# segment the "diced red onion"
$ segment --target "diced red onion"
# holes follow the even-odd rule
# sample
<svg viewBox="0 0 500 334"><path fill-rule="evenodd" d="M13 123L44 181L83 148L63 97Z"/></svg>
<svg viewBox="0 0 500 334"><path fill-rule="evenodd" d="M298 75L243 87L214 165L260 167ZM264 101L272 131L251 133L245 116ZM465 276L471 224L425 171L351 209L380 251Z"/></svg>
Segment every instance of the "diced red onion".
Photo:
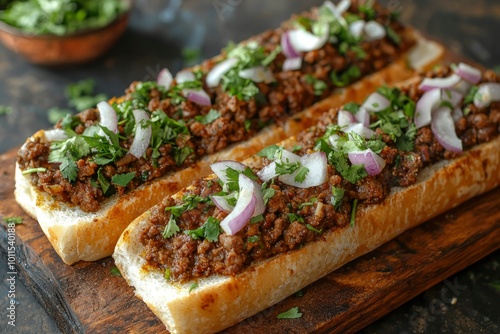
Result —
<svg viewBox="0 0 500 334"><path fill-rule="evenodd" d="M301 54L297 51L294 48L290 41L289 36L289 32L283 32L281 36L281 45L283 54L288 58L296 58L301 57Z"/></svg>
<svg viewBox="0 0 500 334"><path fill-rule="evenodd" d="M176 74L175 79L177 84L181 84L187 82L195 81L196 79L195 74L188 70L182 70L184 71L180 71Z"/></svg>
<svg viewBox="0 0 500 334"><path fill-rule="evenodd" d="M262 181L267 182L277 176L275 169L276 169L276 162L274 161L268 165L264 167L260 170L257 173L257 175Z"/></svg>
<svg viewBox="0 0 500 334"><path fill-rule="evenodd" d="M418 88L423 91L428 91L437 88L443 88L450 89L452 88L459 83L462 79L459 75L455 74L452 74L451 76L444 78L425 78L421 83Z"/></svg>
<svg viewBox="0 0 500 334"><path fill-rule="evenodd" d="M414 121L416 127L419 128L429 125L431 122L432 115L432 111L439 106L442 102L442 94L440 89L433 89L424 93L417 103L415 112Z"/></svg>
<svg viewBox="0 0 500 334"><path fill-rule="evenodd" d="M450 104L454 107L458 105L462 100L464 95L454 90L441 89L441 100Z"/></svg>
<svg viewBox="0 0 500 334"><path fill-rule="evenodd" d="M166 68L163 68L159 73L157 77L157 84L164 87L164 88L168 90L170 87L172 83L173 79L173 77L170 71Z"/></svg>
<svg viewBox="0 0 500 334"><path fill-rule="evenodd" d="M337 143L340 138L340 136L336 134L332 134L334 135L331 135L328 139L332 147L336 148L337 147Z"/></svg>
<svg viewBox="0 0 500 334"><path fill-rule="evenodd" d="M453 110L452 115L453 120L455 123L461 119L464 115L463 110L457 107Z"/></svg>
<svg viewBox="0 0 500 334"><path fill-rule="evenodd" d="M302 59L301 57L298 57L294 58L286 58L283 64L283 71L288 71L297 70L301 69L303 60Z"/></svg>
<svg viewBox="0 0 500 334"><path fill-rule="evenodd" d="M207 106L212 104L210 96L202 89L194 90L196 89L187 89L187 88L182 90L183 93L186 98L191 101L198 104L203 106Z"/></svg>
<svg viewBox="0 0 500 334"><path fill-rule="evenodd" d="M66 132L62 129L52 129L50 130L44 131L44 134L46 138L49 142L66 140L68 138Z"/></svg>
<svg viewBox="0 0 500 334"><path fill-rule="evenodd" d="M275 81L274 75L270 69L263 66L258 66L250 68L239 71L239 75L241 78L248 79L252 80L254 82L259 83L263 82L267 84Z"/></svg>
<svg viewBox="0 0 500 334"><path fill-rule="evenodd" d="M363 138L370 139L375 135L375 132L361 123L355 123L357 124L353 124L342 130L344 133L348 133L353 132L363 137Z"/></svg>
<svg viewBox="0 0 500 334"><path fill-rule="evenodd" d="M222 61L213 67L209 72L206 77L206 83L208 87L213 88L219 85L221 78L238 63L238 59L236 58L229 58L227 59Z"/></svg>
<svg viewBox="0 0 500 334"><path fill-rule="evenodd" d="M103 101L96 104L100 114L100 125L110 130L112 133L118 133L117 116L115 109L107 102ZM108 142L110 140L103 130L99 128L99 136L108 138Z"/></svg>
<svg viewBox="0 0 500 334"><path fill-rule="evenodd" d="M386 35L386 31L385 27L376 21L368 21L364 27L364 33L366 42L367 41L372 41L379 40L385 37Z"/></svg>
<svg viewBox="0 0 500 334"><path fill-rule="evenodd" d="M364 108L371 112L378 112L382 110L387 109L391 104L389 100L384 96L378 92L374 92L366 99L362 106Z"/></svg>
<svg viewBox="0 0 500 334"><path fill-rule="evenodd" d="M342 15L350 6L350 1L342 1L337 5L339 6L335 6L331 1L328 0L324 2L322 6L328 8L338 21L341 25L346 26L347 24L346 20L345 19Z"/></svg>
<svg viewBox="0 0 500 334"><path fill-rule="evenodd" d="M300 168L291 174L280 175L279 180L284 183L298 188L308 188L320 185L327 181L327 158L325 152L314 152L314 153L305 155L300 158L300 162L301 166L307 168L309 171L305 178L303 182L299 182L294 179L300 170Z"/></svg>
<svg viewBox="0 0 500 334"><path fill-rule="evenodd" d="M317 36L303 29L296 29L289 32L289 39L291 44L296 51L301 52L306 52L313 51L319 49L324 46L328 39L330 34L329 24L325 22L323 27L321 36Z"/></svg>
<svg viewBox="0 0 500 334"><path fill-rule="evenodd" d="M370 124L370 115L368 110L363 107L361 107L354 115L354 116L357 121L358 122L363 124L363 125L368 127Z"/></svg>
<svg viewBox="0 0 500 334"><path fill-rule="evenodd" d="M431 128L433 133L440 144L447 150L452 152L459 153L463 151L463 145L461 139L457 137L454 123L453 118L451 114L451 110L447 107L442 107L433 112L432 119Z"/></svg>
<svg viewBox="0 0 500 334"><path fill-rule="evenodd" d="M256 200L255 196L253 192L249 190L244 189L240 191L238 199L236 204L233 210L221 221L220 226L225 233L229 235L233 235L237 233L242 230L252 217L252 215L255 210L255 206Z"/></svg>
<svg viewBox="0 0 500 334"><path fill-rule="evenodd" d="M224 184L228 182L228 179L226 173L226 169L229 168L239 171L244 171L247 167L242 163L230 160L222 160L224 161L219 161L212 164L210 166L212 170Z"/></svg>
<svg viewBox="0 0 500 334"><path fill-rule="evenodd" d="M482 83L479 87L477 92L474 97L474 105L478 108L484 108L489 106L493 102L500 101L500 83Z"/></svg>
<svg viewBox="0 0 500 334"><path fill-rule="evenodd" d="M465 80L460 80L456 85L452 87L452 91L453 90L463 95L466 95L470 89L473 85L473 84Z"/></svg>
<svg viewBox="0 0 500 334"><path fill-rule="evenodd" d="M480 70L467 64L463 63L459 63L457 68L454 72L458 75L463 79L473 84L476 84L480 82L482 77L482 74Z"/></svg>
<svg viewBox="0 0 500 334"><path fill-rule="evenodd" d="M261 190L260 185L243 174L240 174L238 179L239 187L239 195L235 207L226 218L221 221L220 225L224 232L228 234L233 235L240 231L249 221L253 217L261 214L265 211L265 206Z"/></svg>
<svg viewBox="0 0 500 334"><path fill-rule="evenodd" d="M149 116L147 112L143 110L133 110L133 113L136 125L135 136L128 152L138 159L142 157L146 151L149 146L152 133L151 123L150 125L149 121L147 127L142 127L142 122L149 120Z"/></svg>
<svg viewBox="0 0 500 334"><path fill-rule="evenodd" d="M383 159L377 154L370 149L368 149L361 151L353 151L348 153L348 157L350 161L353 165L363 165L368 174L372 176L378 174L382 171L386 164L385 160Z"/></svg>
<svg viewBox="0 0 500 334"><path fill-rule="evenodd" d="M228 201L230 198L234 198L235 194L236 193L231 193L228 195L222 196L216 195L210 196L210 197L217 208L220 210L228 213L232 211L234 207L230 205Z"/></svg>
<svg viewBox="0 0 500 334"><path fill-rule="evenodd" d="M360 38L363 34L363 33L366 23L364 20L353 21L349 26L349 30L352 35L357 38Z"/></svg>
<svg viewBox="0 0 500 334"><path fill-rule="evenodd" d="M343 110L340 110L338 114L338 118L337 122L339 126L343 127L344 126L348 126L356 122L356 118L355 117L351 112Z"/></svg>

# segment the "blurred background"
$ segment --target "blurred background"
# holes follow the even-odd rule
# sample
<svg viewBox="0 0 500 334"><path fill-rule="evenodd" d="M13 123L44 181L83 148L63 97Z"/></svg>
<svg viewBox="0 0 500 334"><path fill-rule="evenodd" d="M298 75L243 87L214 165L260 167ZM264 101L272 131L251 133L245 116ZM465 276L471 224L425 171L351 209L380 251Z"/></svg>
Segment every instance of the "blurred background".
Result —
<svg viewBox="0 0 500 334"><path fill-rule="evenodd" d="M135 0L126 30L113 47L101 57L87 64L50 67L30 64L23 58L0 44L0 107L6 111L0 114L0 155L19 146L37 129L50 127L57 111L74 110L76 105L68 105L68 85L87 79L93 80L92 93L109 97L121 95L131 82L137 80L154 80L161 69L167 67L174 73L180 69L215 55L230 41L237 42L277 26L290 15L321 4L324 0L297 1L283 0ZM500 280L500 256L498 251L482 261L426 292L366 329L363 333L500 333L500 315L498 311L500 296L499 286L495 288L489 283ZM389 9L402 11L401 20L444 44L448 50L493 69L500 65L500 47L498 33L500 29L500 0L379 0ZM58 333L57 329L38 304L19 282L17 293L19 308L16 330L6 328L4 306L0 310L0 332L17 333L32 333L35 328L41 333ZM436 311L430 304L456 281L466 288L460 291L454 304L447 304ZM2 257L0 261L0 305L7 305L6 265ZM48 47L36 50L41 53L50 51Z"/></svg>

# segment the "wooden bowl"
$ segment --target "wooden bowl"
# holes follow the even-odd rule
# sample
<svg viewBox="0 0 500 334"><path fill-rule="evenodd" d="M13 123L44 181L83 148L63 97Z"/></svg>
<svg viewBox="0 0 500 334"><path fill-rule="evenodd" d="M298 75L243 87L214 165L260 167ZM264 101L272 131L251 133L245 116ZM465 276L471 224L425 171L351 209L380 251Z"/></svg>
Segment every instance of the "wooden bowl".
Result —
<svg viewBox="0 0 500 334"><path fill-rule="evenodd" d="M129 17L129 10L118 17L108 25L100 28L82 31L71 34L61 36L49 35L40 35L28 34L3 22L0 22L0 40L8 48L27 59L31 63L43 65L58 65L81 64L97 58L109 49L123 33L125 31Z"/></svg>

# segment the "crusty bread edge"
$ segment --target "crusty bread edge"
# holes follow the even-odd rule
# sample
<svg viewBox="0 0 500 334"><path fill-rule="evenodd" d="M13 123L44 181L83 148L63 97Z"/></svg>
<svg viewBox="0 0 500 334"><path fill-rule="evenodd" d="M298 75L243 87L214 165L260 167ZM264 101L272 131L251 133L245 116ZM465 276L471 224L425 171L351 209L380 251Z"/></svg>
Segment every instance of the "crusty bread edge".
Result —
<svg viewBox="0 0 500 334"><path fill-rule="evenodd" d="M381 205L360 206L357 212L355 226L337 230L325 235L324 240L309 244L302 248L257 264L233 278L219 276L198 280L198 287L189 293L190 282L183 285L169 284L158 271L146 271L142 256L144 249L138 239L149 215L145 213L127 228L118 242L113 257L123 277L135 288L135 292L165 324L171 333L212 333L228 327L274 304L350 261L378 247L401 233L450 209L457 206L473 197L486 192L500 185L500 136L491 142L482 144L454 160L440 162L423 170L417 183L407 188L395 188ZM294 145L288 141L288 146Z"/></svg>
<svg viewBox="0 0 500 334"><path fill-rule="evenodd" d="M32 186L27 175L22 175L17 165L15 177L16 184L15 197L22 208L37 220L57 253L66 264L72 264L81 260L94 261L111 255L119 236L132 220L165 197L187 186L195 179L209 174L211 162L224 159L241 160L254 154L266 146L287 138L315 124L317 118L329 108L351 101L361 102L375 89L383 85L391 85L406 79L414 73L410 65L414 64L417 70L426 70L444 58L444 49L440 44L425 39L414 31L410 30L417 42L409 52L387 67L362 79L351 86L338 90L330 96L286 121L282 126L272 125L262 131L257 135L245 142L233 145L218 153L205 157L193 166L170 174L148 183L121 197L115 196L106 201L97 213L84 213L79 207L56 201L48 194ZM27 140L32 140L36 137L44 137L43 129Z"/></svg>

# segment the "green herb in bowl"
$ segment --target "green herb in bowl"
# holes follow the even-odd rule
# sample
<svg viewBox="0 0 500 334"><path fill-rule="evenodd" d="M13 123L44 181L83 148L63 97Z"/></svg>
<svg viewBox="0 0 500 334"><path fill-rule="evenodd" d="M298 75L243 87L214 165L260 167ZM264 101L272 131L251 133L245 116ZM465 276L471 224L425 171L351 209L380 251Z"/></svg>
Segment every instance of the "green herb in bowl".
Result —
<svg viewBox="0 0 500 334"><path fill-rule="evenodd" d="M14 1L4 1L6 5L4 10L0 11L0 20L9 25L30 34L39 35L55 35L60 36L74 33L80 31L93 29L105 26L111 22L128 9L128 3L120 0L16 0Z"/></svg>

